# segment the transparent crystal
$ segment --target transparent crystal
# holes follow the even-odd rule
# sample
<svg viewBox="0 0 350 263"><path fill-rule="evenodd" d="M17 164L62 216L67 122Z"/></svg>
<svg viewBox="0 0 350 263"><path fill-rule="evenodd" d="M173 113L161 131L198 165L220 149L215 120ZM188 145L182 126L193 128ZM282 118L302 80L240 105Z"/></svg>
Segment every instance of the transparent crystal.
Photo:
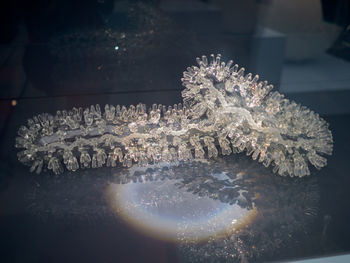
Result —
<svg viewBox="0 0 350 263"><path fill-rule="evenodd" d="M47 166L49 170L52 170L56 175L61 173L63 172L63 168L59 160L55 157L51 157L49 161L48 162L48 166Z"/></svg>
<svg viewBox="0 0 350 263"><path fill-rule="evenodd" d="M260 81L258 75L246 74L244 68L240 68L231 61L223 63L220 55L211 55L209 59L205 56L197 59L198 66L189 67L183 74L182 83L185 88L182 92L183 103L168 106L155 104L147 111L144 104L125 106L104 105L103 112L98 104L85 109L77 109L57 111L55 116L43 113L28 120L28 125L19 127L15 147L22 149L18 154L18 160L30 166L30 170L38 173L46 167L56 173L63 172L62 162L68 170L75 171L79 168L96 168L105 165L112 167L121 164L125 166L153 164L159 162L187 161L191 159L216 158L219 154L227 155L244 151L265 166L274 166L273 171L282 176L293 176L302 177L310 174L309 163L319 169L327 164L325 156L333 153L333 139L327 123L316 113L287 99L278 92L271 92L273 86L266 81Z"/></svg>
<svg viewBox="0 0 350 263"><path fill-rule="evenodd" d="M85 151L82 151L80 157L80 163L82 168L89 168L91 163L91 158L89 154Z"/></svg>
<svg viewBox="0 0 350 263"><path fill-rule="evenodd" d="M63 155L63 162L66 166L67 170L72 171L76 171L79 167L79 165L77 159L73 154L71 151L65 151Z"/></svg>

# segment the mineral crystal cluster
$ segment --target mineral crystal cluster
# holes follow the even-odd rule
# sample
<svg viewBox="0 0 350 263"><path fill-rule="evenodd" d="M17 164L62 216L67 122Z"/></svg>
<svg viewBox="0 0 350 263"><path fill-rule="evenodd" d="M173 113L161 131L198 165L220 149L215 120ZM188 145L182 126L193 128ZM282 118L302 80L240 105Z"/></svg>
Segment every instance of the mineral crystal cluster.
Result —
<svg viewBox="0 0 350 263"><path fill-rule="evenodd" d="M62 173L65 166L68 171L75 171L80 168L95 168L104 166L115 167L119 163L130 168L133 164L144 165L165 162L184 161L195 159L216 158L220 155L227 155L244 151L267 167L272 165L275 172L282 176L293 176L302 177L310 174L309 162L318 169L326 165L327 161L324 156L332 153L333 143L332 136L327 123L316 113L287 99L278 92L270 92L273 86L264 81L259 81L259 75L245 74L244 68L240 68L231 61L227 63L221 61L221 55L211 55L209 61L207 57L197 58L198 65L187 68L182 79L185 88L182 92L183 103L167 106L154 104L148 110L143 103L136 106L105 105L103 112L98 104L89 108L57 111L55 116L46 113L40 114L28 120L28 125L20 127L15 147L24 149L18 153L18 159L23 163L30 166L30 171L40 173L45 167L57 174Z"/></svg>

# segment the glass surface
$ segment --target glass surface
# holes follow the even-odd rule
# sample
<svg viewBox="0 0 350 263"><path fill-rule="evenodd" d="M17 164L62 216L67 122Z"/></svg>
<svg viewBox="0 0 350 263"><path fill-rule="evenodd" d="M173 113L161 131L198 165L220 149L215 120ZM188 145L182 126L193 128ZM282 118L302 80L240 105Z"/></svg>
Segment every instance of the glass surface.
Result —
<svg viewBox="0 0 350 263"><path fill-rule="evenodd" d="M350 125L349 44L349 1L275 1L271 0L227 1L170 1L117 1L101 0L95 1L49 1L45 3L29 3L3 9L5 30L0 34L0 237L0 262L274 262L350 253L349 170ZM57 176L48 171L38 175L32 174L17 159L17 150L14 146L18 128L33 116L43 112L54 114L57 110L85 107L93 104L134 105L138 103L171 105L181 102L181 76L188 66L195 65L195 57L221 53L223 62L231 59L251 72L270 82L287 97L319 113L330 125L334 142L333 155L328 158L328 165L321 170L312 169L310 177L299 179L279 177L244 153L213 159L207 162L163 163L141 169L135 166L128 169L123 167L90 169L64 173Z"/></svg>

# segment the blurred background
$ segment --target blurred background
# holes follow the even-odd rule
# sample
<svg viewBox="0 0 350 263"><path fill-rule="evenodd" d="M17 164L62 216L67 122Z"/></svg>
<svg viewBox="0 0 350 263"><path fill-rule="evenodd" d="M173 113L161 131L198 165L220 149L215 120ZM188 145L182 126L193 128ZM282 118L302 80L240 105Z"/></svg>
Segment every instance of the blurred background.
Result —
<svg viewBox="0 0 350 263"><path fill-rule="evenodd" d="M281 93L319 113L330 122L335 142L335 151L329 162L328 174L334 179L323 178L321 183L329 194L322 202L323 215L332 214L330 244L324 253L350 252L350 231L348 223L350 217L348 209L349 191L348 164L350 139L348 130L350 123L350 0L135 0L7 0L0 3L0 196L0 233L17 240L13 233L6 232L7 226L2 223L22 211L13 199L21 190L16 183L16 151L13 146L18 127L34 115L44 112L54 113L58 110L87 106L93 104L114 104L161 103L167 105L181 102L181 74L188 66L195 65L195 57L221 53L224 60L232 59L236 63L273 84ZM23 258L14 257L12 262L22 262Z"/></svg>
<svg viewBox="0 0 350 263"><path fill-rule="evenodd" d="M181 86L180 79L185 68L195 63L195 57L205 54L221 53L224 59L231 59L251 72L259 75L273 84L280 91L322 113L345 113L349 111L347 100L349 85L349 15L350 5L348 0L295 0L247 0L243 1L209 0L150 0L146 1L96 0L78 1L48 0L26 1L2 1L1 15L0 56L0 95L3 109L13 100L36 99L58 97L67 99L59 108L67 108L80 103L85 106L87 96L92 95L134 93L130 101L122 100L126 104L139 102L141 96L151 96L155 102L174 103L179 101Z"/></svg>

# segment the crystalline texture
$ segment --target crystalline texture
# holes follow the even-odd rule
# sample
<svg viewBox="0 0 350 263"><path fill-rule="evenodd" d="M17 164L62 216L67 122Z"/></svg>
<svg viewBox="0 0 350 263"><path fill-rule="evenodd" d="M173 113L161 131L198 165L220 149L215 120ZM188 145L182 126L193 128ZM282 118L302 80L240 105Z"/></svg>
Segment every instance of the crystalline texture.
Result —
<svg viewBox="0 0 350 263"><path fill-rule="evenodd" d="M326 122L316 113L285 98L279 92L270 92L273 87L266 81L259 81L259 75L245 74L244 68L240 68L231 61L227 63L221 61L221 55L211 55L209 60L204 56L197 58L198 66L188 67L181 80L185 88L182 92L183 104L168 106L154 104L147 112L145 104L139 104L135 106L105 105L103 113L99 105L93 105L85 110L74 108L70 111L58 111L55 116L45 113L28 120L28 126L21 126L18 132L19 136L16 140L16 147L24 150L17 154L20 161L30 166L30 170L39 173L43 169L48 168L57 174L63 171L61 164L65 164L67 170L75 171L79 168L96 168L104 165L114 167L119 164L129 167L136 163L140 165L162 161L184 161L192 159L215 158L220 154L227 155L244 151L267 167L273 165L273 171L283 176L305 176L310 174L309 163L319 169L326 165L327 161L324 156L332 154L333 142L331 133Z"/></svg>

